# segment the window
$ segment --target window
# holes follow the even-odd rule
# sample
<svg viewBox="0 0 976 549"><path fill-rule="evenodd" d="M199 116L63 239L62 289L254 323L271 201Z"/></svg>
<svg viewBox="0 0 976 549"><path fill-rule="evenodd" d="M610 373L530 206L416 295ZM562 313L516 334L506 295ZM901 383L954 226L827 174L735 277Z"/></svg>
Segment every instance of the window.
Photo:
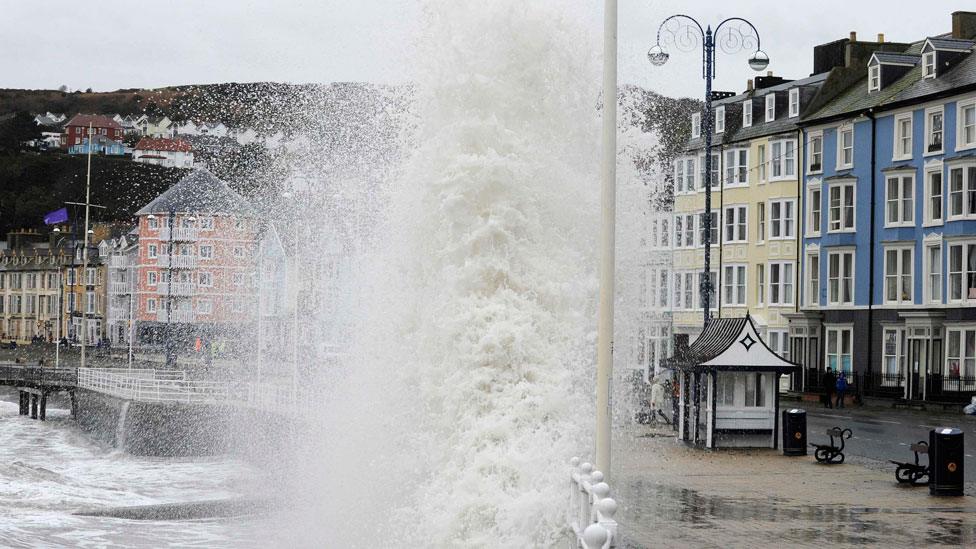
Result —
<svg viewBox="0 0 976 549"><path fill-rule="evenodd" d="M766 216L765 203L760 201L757 205L758 231L757 238L759 242L765 241L766 231Z"/></svg>
<svg viewBox="0 0 976 549"><path fill-rule="evenodd" d="M793 199L787 200L776 200L770 201L770 239L788 239L795 237L794 222L794 215L795 203Z"/></svg>
<svg viewBox="0 0 976 549"><path fill-rule="evenodd" d="M896 116L894 120L895 129L894 138L893 159L898 161L912 158L912 114L908 113L902 115Z"/></svg>
<svg viewBox="0 0 976 549"><path fill-rule="evenodd" d="M704 155L700 156L698 160L700 164L700 171L702 184L699 190L704 191L707 184L708 185L713 187L720 183L719 176L720 176L719 165L720 155L714 152L711 156L710 166L709 167L710 181L706 181L706 168Z"/></svg>
<svg viewBox="0 0 976 549"><path fill-rule="evenodd" d="M793 305L793 272L794 264L791 262L771 262L769 265L769 306Z"/></svg>
<svg viewBox="0 0 976 549"><path fill-rule="evenodd" d="M733 372L717 372L716 379L716 403L729 407L734 406L735 386L738 375Z"/></svg>
<svg viewBox="0 0 976 549"><path fill-rule="evenodd" d="M854 251L828 251L828 305L853 305L854 299L853 273L854 269Z"/></svg>
<svg viewBox="0 0 976 549"><path fill-rule="evenodd" d="M718 306L716 295L716 291L718 283L717 271L711 271L709 274L709 310L716 310ZM698 283L697 288L701 288L701 286L704 273L699 271L695 273ZM696 297L699 301L696 308L700 310L703 308L703 303L700 302L700 291L695 293Z"/></svg>
<svg viewBox="0 0 976 549"><path fill-rule="evenodd" d="M236 286L243 286L244 284L244 274L242 273L234 273L233 276L233 284Z"/></svg>
<svg viewBox="0 0 976 549"><path fill-rule="evenodd" d="M685 191L690 192L695 191L696 185L695 157L685 159Z"/></svg>
<svg viewBox="0 0 976 549"><path fill-rule="evenodd" d="M244 256L244 248L241 246L235 246L233 249L233 256L236 258L243 258Z"/></svg>
<svg viewBox="0 0 976 549"><path fill-rule="evenodd" d="M675 248L690 247L694 247L695 243L695 222L696 216L693 214L677 214L675 220Z"/></svg>
<svg viewBox="0 0 976 549"><path fill-rule="evenodd" d="M691 134L692 138L699 138L701 135L701 113L693 113L691 117Z"/></svg>
<svg viewBox="0 0 976 549"><path fill-rule="evenodd" d="M854 131L852 126L846 126L838 129L837 147L838 151L837 158L837 170L853 168Z"/></svg>
<svg viewBox="0 0 976 549"><path fill-rule="evenodd" d="M885 377L882 380L882 385L896 386L900 385L901 377L904 372L903 366L906 347L905 342L905 330L898 328L885 328L883 331L883 356L882 369Z"/></svg>
<svg viewBox="0 0 976 549"><path fill-rule="evenodd" d="M958 105L957 124L957 139L956 150L965 149L976 147L976 100L971 100L965 103L961 102Z"/></svg>
<svg viewBox="0 0 976 549"><path fill-rule="evenodd" d="M157 246L156 244L149 244L147 254L149 259L157 258L158 251Z"/></svg>
<svg viewBox="0 0 976 549"><path fill-rule="evenodd" d="M96 269L92 267L86 267L86 280L85 285L96 285Z"/></svg>
<svg viewBox="0 0 976 549"><path fill-rule="evenodd" d="M771 350L783 358L789 361L789 339L787 330L768 330L768 338Z"/></svg>
<svg viewBox="0 0 976 549"><path fill-rule="evenodd" d="M200 272L198 276L199 285L203 287L210 287L213 285L212 274L209 272Z"/></svg>
<svg viewBox="0 0 976 549"><path fill-rule="evenodd" d="M820 234L822 221L821 216L822 209L821 198L822 194L820 186L810 186L807 192L807 233L811 236L816 236Z"/></svg>
<svg viewBox="0 0 976 549"><path fill-rule="evenodd" d="M936 55L934 51L923 53L923 78L934 78L936 75L935 65L936 63Z"/></svg>
<svg viewBox="0 0 976 549"><path fill-rule="evenodd" d="M199 228L201 229L208 230L213 229L214 221L212 217L201 217L199 220Z"/></svg>
<svg viewBox="0 0 976 549"><path fill-rule="evenodd" d="M914 175L903 175L901 176L891 176L887 177L886 194L886 226L914 226Z"/></svg>
<svg viewBox="0 0 976 549"><path fill-rule="evenodd" d="M684 173L684 167L685 165L683 159L679 159L675 161L675 172L674 177L675 193L678 194L685 192L684 185L685 178Z"/></svg>
<svg viewBox="0 0 976 549"><path fill-rule="evenodd" d="M213 309L212 302L208 299L201 299L197 301L197 312L204 314L211 314Z"/></svg>
<svg viewBox="0 0 976 549"><path fill-rule="evenodd" d="M756 267L756 298L757 304L762 305L765 303L765 265L759 263Z"/></svg>
<svg viewBox="0 0 976 549"><path fill-rule="evenodd" d="M877 64L869 67L869 79L868 86L869 92L877 91L881 89L880 69L880 65Z"/></svg>
<svg viewBox="0 0 976 549"><path fill-rule="evenodd" d="M745 306L746 302L746 265L725 265L723 277L723 301L725 305L734 306Z"/></svg>
<svg viewBox="0 0 976 549"><path fill-rule="evenodd" d="M794 88L789 91L789 117L791 118L799 116L799 112L800 108L799 103L799 88Z"/></svg>
<svg viewBox="0 0 976 549"><path fill-rule="evenodd" d="M823 138L822 134L819 133L815 134L811 134L808 141L808 171L812 173L818 173L822 172L823 146Z"/></svg>
<svg viewBox="0 0 976 549"><path fill-rule="evenodd" d="M668 219L660 219L660 245L662 248L666 248L670 247L670 242L671 242L669 230L669 226ZM201 247L201 257L203 252L203 247Z"/></svg>
<svg viewBox="0 0 976 549"><path fill-rule="evenodd" d="M85 296L86 302L85 312L89 314L95 314L95 297L94 292L88 291Z"/></svg>
<svg viewBox="0 0 976 549"><path fill-rule="evenodd" d="M976 372L976 330L972 329L947 328L946 370L942 374L947 377L956 378L962 377L967 378L971 381Z"/></svg>
<svg viewBox="0 0 976 549"><path fill-rule="evenodd" d="M744 186L748 184L748 149L740 149L726 151L725 158L725 171L726 175L725 182L726 186Z"/></svg>
<svg viewBox="0 0 976 549"><path fill-rule="evenodd" d="M157 303L158 305L157 299L153 298L149 298L148 300L147 298L147 306L146 308L148 313L153 313L157 311Z"/></svg>
<svg viewBox="0 0 976 549"><path fill-rule="evenodd" d="M926 111L926 153L941 153L943 150L943 121L944 119L942 106Z"/></svg>
<svg viewBox="0 0 976 549"><path fill-rule="evenodd" d="M853 231L855 224L855 186L853 182L851 183L835 184L830 185L829 190L829 232Z"/></svg>
<svg viewBox="0 0 976 549"><path fill-rule="evenodd" d="M926 282L923 289L925 302L932 303L941 303L942 297L942 249L941 244L927 244L925 247L925 266Z"/></svg>
<svg viewBox="0 0 976 549"><path fill-rule="evenodd" d="M710 243L711 246L716 246L720 244L719 235L719 215L718 211L711 211L711 220L709 229ZM699 226L700 232L699 236L701 245L704 246L705 240L705 213L703 212L699 214Z"/></svg>
<svg viewBox="0 0 976 549"><path fill-rule="evenodd" d="M807 305L815 307L819 306L820 287L819 282L820 267L819 260L820 258L819 251L808 253L806 266L807 270L807 287L806 295Z"/></svg>
<svg viewBox="0 0 976 549"><path fill-rule="evenodd" d="M838 373L850 374L852 371L852 352L853 330L849 327L840 328L830 327L826 327L827 349L827 367Z"/></svg>
<svg viewBox="0 0 976 549"><path fill-rule="evenodd" d="M943 220L943 175L941 169L938 171L934 171L926 173L926 183L925 194L926 198L925 209L925 223L928 225L934 225L941 224Z"/></svg>
<svg viewBox="0 0 976 549"><path fill-rule="evenodd" d="M725 243L740 242L747 242L747 210L746 206L731 206L725 208Z"/></svg>
<svg viewBox="0 0 976 549"><path fill-rule="evenodd" d="M773 93L768 93L765 97L765 122L771 122L775 120L775 92L771 92Z"/></svg>
<svg viewBox="0 0 976 549"><path fill-rule="evenodd" d="M147 222L148 228L153 229L157 229L158 227L158 219L155 217L148 217Z"/></svg>
<svg viewBox="0 0 976 549"><path fill-rule="evenodd" d="M213 245L200 245L199 250L199 254L201 259L213 259L213 249L214 251Z"/></svg>
<svg viewBox="0 0 976 549"><path fill-rule="evenodd" d="M766 148L765 144L760 144L758 147L758 162L759 180L761 183L767 181L767 169Z"/></svg>
<svg viewBox="0 0 976 549"><path fill-rule="evenodd" d="M976 299L976 243L950 243L948 261L948 280L949 292L947 297L949 302L961 302Z"/></svg>
<svg viewBox="0 0 976 549"><path fill-rule="evenodd" d="M913 299L912 273L913 269L913 248L903 247L885 248L885 303L894 304L900 304L911 303Z"/></svg>
<svg viewBox="0 0 976 549"><path fill-rule="evenodd" d="M743 127L751 127L752 123L753 115L753 103L751 99L742 102L743 116Z"/></svg>
<svg viewBox="0 0 976 549"><path fill-rule="evenodd" d="M772 180L796 177L796 172L795 158L796 140L780 140L772 143L771 148Z"/></svg>
<svg viewBox="0 0 976 549"><path fill-rule="evenodd" d="M715 133L723 133L725 128L725 106L720 106L715 108Z"/></svg>
<svg viewBox="0 0 976 549"><path fill-rule="evenodd" d="M953 166L949 171L950 186L949 193L949 219L976 215L976 165L969 166Z"/></svg>

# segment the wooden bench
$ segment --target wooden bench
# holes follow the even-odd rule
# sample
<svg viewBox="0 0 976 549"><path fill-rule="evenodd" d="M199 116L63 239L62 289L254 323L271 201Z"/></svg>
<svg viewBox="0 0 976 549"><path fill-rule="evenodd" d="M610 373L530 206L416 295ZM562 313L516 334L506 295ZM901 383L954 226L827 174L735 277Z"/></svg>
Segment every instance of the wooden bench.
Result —
<svg viewBox="0 0 976 549"><path fill-rule="evenodd" d="M818 462L826 464L839 464L844 462L845 456L843 452L845 445L845 439L850 439L852 436L852 429L842 429L838 427L834 427L826 430L825 434L830 437L830 444L820 444L810 443L815 449L815 457ZM839 443L835 442L835 437L838 439Z"/></svg>
<svg viewBox="0 0 976 549"><path fill-rule="evenodd" d="M920 454L928 454L928 444L923 441L910 445L910 449L914 452L914 463L888 460L897 466L895 473L897 482L901 484L910 484L914 486L920 486L929 484L930 464L923 466L919 463L920 459Z"/></svg>

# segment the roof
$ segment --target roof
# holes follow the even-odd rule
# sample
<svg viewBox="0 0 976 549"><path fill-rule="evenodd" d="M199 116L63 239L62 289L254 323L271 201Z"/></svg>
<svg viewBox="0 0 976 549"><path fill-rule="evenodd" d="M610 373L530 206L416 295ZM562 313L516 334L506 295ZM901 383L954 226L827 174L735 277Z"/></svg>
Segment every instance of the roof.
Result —
<svg viewBox="0 0 976 549"><path fill-rule="evenodd" d="M902 64L915 65L920 61L921 57L920 55L886 52L877 52L872 55L881 63L884 64Z"/></svg>
<svg viewBox="0 0 976 549"><path fill-rule="evenodd" d="M258 213L242 196L234 191L224 182L205 169L196 169L181 179L165 192L138 211L135 215L165 214L171 211L178 213L200 213L234 215L255 217Z"/></svg>
<svg viewBox="0 0 976 549"><path fill-rule="evenodd" d="M941 37L932 37L927 39L932 46L934 48L938 50L967 50L971 49L975 42L971 40L954 38Z"/></svg>
<svg viewBox="0 0 976 549"><path fill-rule="evenodd" d="M685 351L676 355L671 361L677 368L685 370L734 370L788 371L799 366L783 358L770 349L762 339L749 314L744 317L711 319L697 340Z"/></svg>
<svg viewBox="0 0 976 549"><path fill-rule="evenodd" d="M64 126L91 126L100 128L123 129L120 124L110 117L102 115L76 114Z"/></svg>
<svg viewBox="0 0 976 549"><path fill-rule="evenodd" d="M135 150L163 151L184 152L191 152L191 147L189 143L180 139L152 138L144 137L135 145Z"/></svg>

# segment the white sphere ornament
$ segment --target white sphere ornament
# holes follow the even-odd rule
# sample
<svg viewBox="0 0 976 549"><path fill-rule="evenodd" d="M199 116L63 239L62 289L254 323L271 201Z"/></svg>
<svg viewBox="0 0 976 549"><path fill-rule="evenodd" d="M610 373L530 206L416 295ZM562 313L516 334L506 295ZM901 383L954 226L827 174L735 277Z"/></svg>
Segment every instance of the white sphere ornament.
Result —
<svg viewBox="0 0 976 549"><path fill-rule="evenodd" d="M760 71L765 70L769 63L769 58L767 54L761 50L757 50L748 60L749 65L752 69L756 71Z"/></svg>
<svg viewBox="0 0 976 549"><path fill-rule="evenodd" d="M604 527L599 524L590 524L584 531L582 537L587 549L599 549L608 541L609 533Z"/></svg>
<svg viewBox="0 0 976 549"><path fill-rule="evenodd" d="M655 45L649 49L647 55L650 62L655 66L662 66L669 60L669 54L659 45Z"/></svg>

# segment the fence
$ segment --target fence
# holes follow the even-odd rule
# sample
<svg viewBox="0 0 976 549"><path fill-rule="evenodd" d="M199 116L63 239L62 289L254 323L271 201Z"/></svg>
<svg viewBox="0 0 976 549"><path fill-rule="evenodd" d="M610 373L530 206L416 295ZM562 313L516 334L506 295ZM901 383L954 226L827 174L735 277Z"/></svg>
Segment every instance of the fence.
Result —
<svg viewBox="0 0 976 549"><path fill-rule="evenodd" d="M974 395L976 397L976 377L972 376L946 376L939 374L930 374L926 380L926 389L928 398L931 400L950 402L968 403Z"/></svg>
<svg viewBox="0 0 976 549"><path fill-rule="evenodd" d="M153 402L210 403L216 401L224 401L232 398L232 385L224 382L186 380L184 372L158 372L154 370L142 369L79 368L77 386L86 389L125 399Z"/></svg>
<svg viewBox="0 0 976 549"><path fill-rule="evenodd" d="M23 384L58 386L75 385L77 381L77 374L75 368L58 368L36 365L20 365L12 363L2 363L0 367L0 382L7 384Z"/></svg>
<svg viewBox="0 0 976 549"><path fill-rule="evenodd" d="M591 463L580 463L580 458L574 457L570 462L572 468L570 476L570 503L568 521L573 531L575 539L574 547L588 549L607 549L618 546L619 536L617 523L613 518L617 510L617 503L609 497L610 489L607 483L603 482L604 476L602 472L593 470Z"/></svg>

